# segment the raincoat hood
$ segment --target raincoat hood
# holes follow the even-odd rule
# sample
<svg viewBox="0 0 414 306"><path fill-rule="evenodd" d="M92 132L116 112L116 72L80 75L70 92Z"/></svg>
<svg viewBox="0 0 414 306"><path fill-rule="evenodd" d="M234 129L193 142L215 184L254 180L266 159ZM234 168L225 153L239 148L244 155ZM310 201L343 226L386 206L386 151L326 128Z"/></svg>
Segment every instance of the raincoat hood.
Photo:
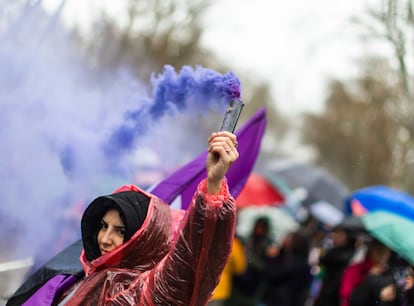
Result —
<svg viewBox="0 0 414 306"><path fill-rule="evenodd" d="M86 275L88 275L103 268L124 268L137 270L142 272L152 268L167 254L170 249L172 237L172 213L170 207L157 197L142 190L135 186L131 185L122 187L113 194L96 198L88 207L83 215L81 225L82 229L83 249L81 253L80 259ZM126 227L125 238L125 242L120 246L114 250L101 256L96 239L102 217L109 208L116 208L120 211L120 215Z"/></svg>
<svg viewBox="0 0 414 306"><path fill-rule="evenodd" d="M85 256L88 261L91 261L99 257L101 254L97 240L97 235L101 227L101 221L106 212L111 209L116 209L119 213L125 227L124 242L128 241L132 236L142 225L146 217L149 204L150 198L140 192L132 191L124 191L115 194L98 197L88 206L83 215L81 222L81 226L82 238L85 251Z"/></svg>

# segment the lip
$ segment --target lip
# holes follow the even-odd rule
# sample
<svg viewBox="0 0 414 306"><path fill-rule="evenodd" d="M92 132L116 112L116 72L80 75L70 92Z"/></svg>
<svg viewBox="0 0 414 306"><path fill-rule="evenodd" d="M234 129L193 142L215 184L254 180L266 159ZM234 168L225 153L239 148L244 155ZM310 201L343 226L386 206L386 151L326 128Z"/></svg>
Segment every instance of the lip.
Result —
<svg viewBox="0 0 414 306"><path fill-rule="evenodd" d="M104 254L110 253L108 252L110 251L101 249L101 255L106 255Z"/></svg>

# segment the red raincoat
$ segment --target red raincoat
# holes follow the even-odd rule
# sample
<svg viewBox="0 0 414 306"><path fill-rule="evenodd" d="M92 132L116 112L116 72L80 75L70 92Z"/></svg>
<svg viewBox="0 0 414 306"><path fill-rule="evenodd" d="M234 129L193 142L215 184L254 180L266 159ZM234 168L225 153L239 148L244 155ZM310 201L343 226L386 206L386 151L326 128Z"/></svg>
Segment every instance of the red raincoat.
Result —
<svg viewBox="0 0 414 306"><path fill-rule="evenodd" d="M235 216L236 206L233 198L229 193L227 183L223 182L220 194L212 195L207 194L206 180L202 180L193 198L191 206L186 212L173 210L158 198L139 189L135 186L129 186L117 191L134 190L142 192L151 198L146 218L141 228L125 243L115 250L96 259L91 262L87 262L83 250L80 258L86 275L73 295L65 305L164 305L201 306L207 303L217 283L230 253L235 227Z"/></svg>

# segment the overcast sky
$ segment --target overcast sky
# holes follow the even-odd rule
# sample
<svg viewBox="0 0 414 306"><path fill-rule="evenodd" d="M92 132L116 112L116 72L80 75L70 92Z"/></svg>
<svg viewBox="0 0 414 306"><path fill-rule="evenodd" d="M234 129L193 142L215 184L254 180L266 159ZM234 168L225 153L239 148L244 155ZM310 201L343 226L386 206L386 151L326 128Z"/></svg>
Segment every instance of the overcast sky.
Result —
<svg viewBox="0 0 414 306"><path fill-rule="evenodd" d="M217 51L219 55L234 65L246 69L253 74L271 81L273 86L278 105L283 111L320 110L323 91L327 79L334 77L346 78L352 76L356 71L356 67L351 61L368 50L360 43L356 25L352 25L350 21L351 16L360 15L366 10L367 0L315 0L311 1L303 0L290 1L268 0L224 0L211 8L210 18L214 20L206 30L205 43L211 48ZM222 18L227 14L229 18Z"/></svg>
<svg viewBox="0 0 414 306"><path fill-rule="evenodd" d="M229 64L235 72L248 72L251 76L270 81L279 109L288 114L294 114L304 110L317 111L321 110L325 87L329 78L348 78L355 74L357 68L352 61L363 53L369 52L359 40L357 27L350 22L350 18L364 13L368 4L378 4L380 0L300 0L292 1L270 0L215 0L206 15L203 43ZM122 1L98 0L66 0L64 15L66 21L87 24L91 13L99 6L107 6L112 14L120 14ZM45 6L52 10L56 7L58 0L44 0Z"/></svg>

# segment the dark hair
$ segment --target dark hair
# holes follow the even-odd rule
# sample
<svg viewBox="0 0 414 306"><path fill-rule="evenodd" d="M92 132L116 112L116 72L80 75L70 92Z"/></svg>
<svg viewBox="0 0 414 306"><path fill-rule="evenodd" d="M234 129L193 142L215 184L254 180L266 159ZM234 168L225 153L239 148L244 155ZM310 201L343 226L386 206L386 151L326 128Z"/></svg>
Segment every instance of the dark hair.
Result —
<svg viewBox="0 0 414 306"><path fill-rule="evenodd" d="M259 225L261 225L265 226L266 229L269 229L270 227L270 221L268 217L262 216L257 218L254 224L254 228L255 227Z"/></svg>

